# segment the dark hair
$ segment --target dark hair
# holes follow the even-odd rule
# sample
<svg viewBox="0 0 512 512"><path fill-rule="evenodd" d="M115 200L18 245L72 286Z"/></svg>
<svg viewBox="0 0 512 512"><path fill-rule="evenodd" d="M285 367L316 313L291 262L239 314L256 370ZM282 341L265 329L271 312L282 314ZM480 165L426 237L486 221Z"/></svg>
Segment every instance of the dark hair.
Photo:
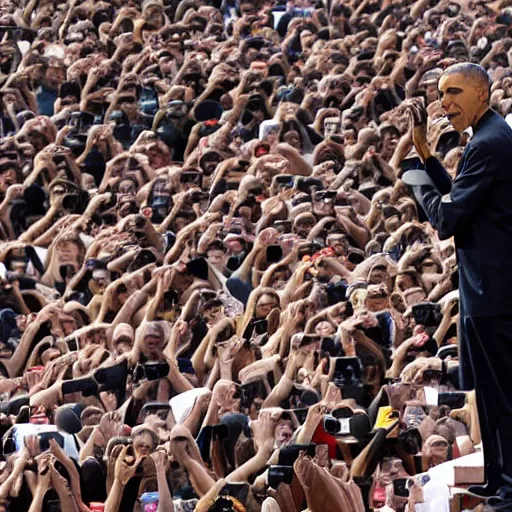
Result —
<svg viewBox="0 0 512 512"><path fill-rule="evenodd" d="M490 99L492 82L487 72L481 65L470 62L465 62L452 65L445 70L443 76L447 76L455 74L460 74L465 78L477 82L481 85L486 87L488 91L488 95L487 102Z"/></svg>

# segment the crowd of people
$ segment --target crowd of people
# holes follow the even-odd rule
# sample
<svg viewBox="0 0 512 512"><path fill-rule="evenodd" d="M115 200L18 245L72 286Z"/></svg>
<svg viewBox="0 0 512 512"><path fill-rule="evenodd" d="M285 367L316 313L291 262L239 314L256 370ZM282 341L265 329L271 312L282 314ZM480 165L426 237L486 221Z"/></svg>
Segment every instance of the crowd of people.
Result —
<svg viewBox="0 0 512 512"><path fill-rule="evenodd" d="M437 86L444 69L459 62L481 63L492 81L490 106L504 118L512 111L512 8L507 0L293 0L285 4L275 0L111 0L3 0L0 5L0 419L0 511L145 512L191 511L309 512L419 511L437 499L436 511L447 510L448 491L429 489L428 469L476 450L481 440L473 392L459 392L457 264L453 239L442 240L400 176L419 165L410 127L410 105L421 100L427 106L429 148L454 177L472 130L459 134L445 114Z"/></svg>

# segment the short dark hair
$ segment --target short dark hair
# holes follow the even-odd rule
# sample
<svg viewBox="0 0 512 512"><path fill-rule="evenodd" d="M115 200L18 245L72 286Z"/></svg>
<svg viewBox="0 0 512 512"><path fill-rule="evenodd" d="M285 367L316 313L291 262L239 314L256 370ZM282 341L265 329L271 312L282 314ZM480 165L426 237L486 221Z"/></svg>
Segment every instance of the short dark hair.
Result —
<svg viewBox="0 0 512 512"><path fill-rule="evenodd" d="M484 68L478 64L467 62L455 64L447 68L443 74L443 76L447 76L455 74L459 74L470 80L478 82L488 90L488 100L490 99L492 82L488 74Z"/></svg>

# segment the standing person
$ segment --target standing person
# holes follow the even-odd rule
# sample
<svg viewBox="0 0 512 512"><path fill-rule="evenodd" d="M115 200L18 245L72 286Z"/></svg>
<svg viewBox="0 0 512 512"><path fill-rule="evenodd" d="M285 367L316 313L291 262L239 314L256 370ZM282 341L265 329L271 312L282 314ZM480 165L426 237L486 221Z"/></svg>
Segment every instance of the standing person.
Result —
<svg viewBox="0 0 512 512"><path fill-rule="evenodd" d="M415 117L413 121L413 142L427 171L412 171L404 176L404 181L412 185L415 195L442 239L454 236L459 270L461 334L459 346L461 366L461 387L466 390L475 388L486 465L487 485L473 487L471 491L483 496L497 495L493 502L512 502L512 303L506 299L512 283L512 261L509 255L512 239L512 173L510 167L512 160L512 132L504 120L489 107L490 81L485 69L476 64L462 63L448 67L438 83L442 106L455 129L461 133L469 127L473 129L473 135L464 152L454 182L438 160L432 156L427 144L425 125Z"/></svg>

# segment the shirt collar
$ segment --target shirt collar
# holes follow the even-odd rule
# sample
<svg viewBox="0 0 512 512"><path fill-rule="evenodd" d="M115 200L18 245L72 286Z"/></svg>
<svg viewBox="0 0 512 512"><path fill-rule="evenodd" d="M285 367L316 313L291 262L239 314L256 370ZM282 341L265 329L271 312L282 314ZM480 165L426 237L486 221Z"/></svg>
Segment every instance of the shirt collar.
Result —
<svg viewBox="0 0 512 512"><path fill-rule="evenodd" d="M490 108L488 108L486 112L482 115L476 124L473 128L473 133L474 133L479 130L492 115L493 115L494 111Z"/></svg>

